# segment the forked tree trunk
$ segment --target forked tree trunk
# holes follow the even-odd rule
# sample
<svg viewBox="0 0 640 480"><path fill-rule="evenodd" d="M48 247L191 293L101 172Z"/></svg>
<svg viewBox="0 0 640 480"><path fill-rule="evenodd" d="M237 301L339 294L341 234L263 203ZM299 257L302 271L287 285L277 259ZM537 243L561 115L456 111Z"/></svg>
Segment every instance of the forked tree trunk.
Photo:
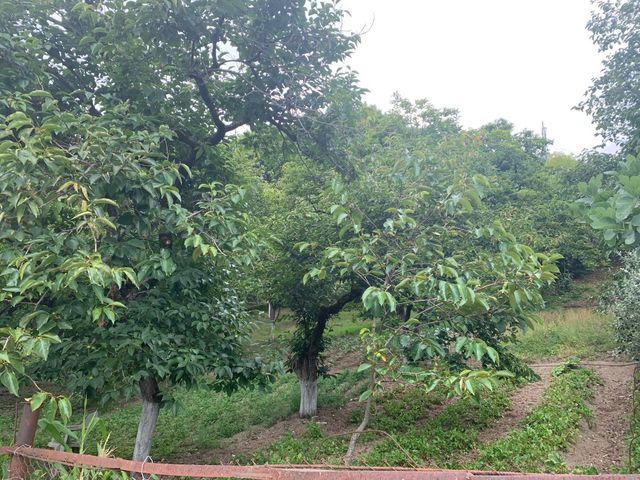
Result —
<svg viewBox="0 0 640 480"><path fill-rule="evenodd" d="M134 461L145 461L148 457L150 453L153 435L155 430L160 408L161 400L159 388L156 380L152 377L140 379L139 384L143 403L135 444L133 458Z"/></svg>

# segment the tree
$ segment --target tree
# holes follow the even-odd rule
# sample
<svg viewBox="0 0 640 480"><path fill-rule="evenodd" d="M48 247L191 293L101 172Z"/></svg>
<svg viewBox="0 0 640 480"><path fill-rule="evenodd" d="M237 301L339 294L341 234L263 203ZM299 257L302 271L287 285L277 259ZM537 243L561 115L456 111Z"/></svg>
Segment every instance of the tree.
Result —
<svg viewBox="0 0 640 480"><path fill-rule="evenodd" d="M246 320L233 286L236 274L257 254L257 240L247 229L245 189L232 183L235 175L229 165L225 137L243 127L269 123L289 138L298 140L325 106L332 92L353 87L354 76L348 71L335 72L333 65L347 57L359 39L338 29L343 12L330 4L267 0L244 2L78 2L58 0L37 3L0 1L0 115L3 122L0 188L2 298L3 335L18 339L4 343L3 354L12 355L10 363L3 360L3 380L15 394L15 383L21 370L18 356L46 355L50 343L59 340L39 374L69 380L73 387L108 398L139 390L145 401L133 458L141 460L147 457L161 399L168 400L172 385L195 385L212 372L216 389L247 381L260 367L241 358Z"/></svg>
<svg viewBox="0 0 640 480"><path fill-rule="evenodd" d="M363 421L352 439L347 458L348 463L358 437L366 426L374 393L382 388L381 378L388 376L425 384L429 390L443 384L454 394L477 396L483 388L492 389L495 381L506 374L500 370L498 343L517 330L532 325L532 311L543 304L539 288L555 280L559 255L536 253L529 247L518 242L498 224L488 226L481 214L481 197L489 185L488 180L475 172L469 157L441 157L433 155L433 139L407 138L392 132L388 141L376 147L373 154L355 160L355 179L335 180L333 184L333 205L330 210L340 229L337 241L323 249L322 262L305 275L305 282L336 277L365 286L361 299L363 307L373 319L373 329L363 331L367 360L359 369L370 373L369 387L360 399L367 402ZM462 358L473 356L488 368L475 370L454 361L452 351ZM323 246L304 241L298 246L301 252Z"/></svg>
<svg viewBox="0 0 640 480"><path fill-rule="evenodd" d="M606 139L623 146L632 153L640 146L640 72L640 55L639 51L640 39L640 0L601 0L596 2L597 8L587 25L593 40L600 52L606 54L601 75L593 81L586 93L588 97L577 107L592 116L599 132Z"/></svg>
<svg viewBox="0 0 640 480"><path fill-rule="evenodd" d="M301 395L299 414L304 418L317 415L317 378L326 372L324 357L326 346L325 334L330 318L351 302L359 298L366 287L358 278L346 278L330 273L319 283L307 283L302 281L307 272L315 270L320 261L322 249L338 241L341 228L331 216L330 207L337 200L329 185L341 175L348 183L357 181L356 163L401 138L405 145L413 142L434 144L445 136L456 134L461 130L456 121L457 113L451 109L437 110L427 101L411 103L396 95L392 112L383 114L374 108L363 105L343 104L334 105L331 116L342 119L337 123L345 127L326 138L325 144L331 146L333 161L314 166L306 156L292 157L287 149L279 145L275 151L290 161L283 163L273 158L272 142L262 131L260 136L249 141L254 148L260 144L261 162L266 157L268 165L278 165L276 176L272 167L266 167L268 172L263 204L270 205L265 230L278 239L272 243L272 255L261 276L261 284L279 304L290 309L297 323L297 328L291 340L288 366L299 378ZM300 243L314 246L301 251L292 247ZM269 182L273 175L278 181ZM371 203L379 200L371 197Z"/></svg>
<svg viewBox="0 0 640 480"><path fill-rule="evenodd" d="M300 401L299 416L310 417L317 415L317 379L326 372L324 361L326 342L324 334L331 317L336 314L348 303L356 299L361 290L335 276L319 285L304 284L302 280L306 272L317 265L319 258L315 249L300 252L294 246L301 241L310 241L317 245L329 245L337 236L337 228L328 210L330 206L325 192L328 179L336 176L334 171L321 165L314 165L307 159L299 158L281 166L282 173L276 182L264 182L259 203L267 208L261 226L261 236L272 238L258 270L253 273L261 286L264 297L281 307L289 309L296 324L296 330L290 339L287 366L298 378L300 386Z"/></svg>

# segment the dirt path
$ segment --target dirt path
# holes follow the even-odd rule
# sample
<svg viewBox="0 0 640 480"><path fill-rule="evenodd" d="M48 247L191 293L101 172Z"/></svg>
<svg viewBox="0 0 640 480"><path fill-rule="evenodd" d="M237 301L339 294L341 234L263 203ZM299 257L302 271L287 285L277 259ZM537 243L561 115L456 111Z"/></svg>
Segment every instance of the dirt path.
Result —
<svg viewBox="0 0 640 480"><path fill-rule="evenodd" d="M591 406L593 413L593 423L592 428L585 424L576 442L564 456L565 462L570 469L577 467L594 467L600 472L605 473L623 466L627 458L628 446L626 437L632 406L632 394L634 365L629 363L609 361L582 362L583 366L594 369L603 381ZM516 391L512 397L512 406L494 426L481 432L479 436L480 445L493 442L519 426L520 423L540 401L551 380L551 370L561 362L550 362L531 366L541 377L541 381L531 383ZM463 464L475 459L476 451L472 451L461 460Z"/></svg>
<svg viewBox="0 0 640 480"><path fill-rule="evenodd" d="M554 365L544 365L531 368L542 378L538 381L529 383L517 390L511 397L511 405L493 427L480 432L479 437L479 442L484 443L493 442L512 430L519 427L521 422L539 403L544 393L548 387L551 381L551 371Z"/></svg>
<svg viewBox="0 0 640 480"><path fill-rule="evenodd" d="M576 442L565 456L565 462L569 468L580 466L593 466L601 473L610 471L614 467L620 467L624 465L628 454L628 447L626 435L632 408L632 394L634 365L615 362L606 362L585 362L584 365L594 369L602 379L603 384L599 389L592 406L593 416L593 423L592 428L585 426Z"/></svg>

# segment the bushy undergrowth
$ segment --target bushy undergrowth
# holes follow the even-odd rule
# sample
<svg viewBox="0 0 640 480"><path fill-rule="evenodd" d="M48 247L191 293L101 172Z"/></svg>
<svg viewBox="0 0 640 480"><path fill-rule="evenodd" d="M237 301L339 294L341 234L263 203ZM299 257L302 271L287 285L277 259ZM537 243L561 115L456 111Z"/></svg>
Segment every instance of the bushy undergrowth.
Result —
<svg viewBox="0 0 640 480"><path fill-rule="evenodd" d="M569 446L578 433L581 421L585 420L589 421L591 417L591 410L586 402L594 396L599 380L597 374L590 369L567 369L555 378L545 393L541 402L525 419L521 428L512 431L497 441L480 447L477 459L466 468L489 470L538 472L545 471L566 473L567 469L562 460L561 452Z"/></svg>
<svg viewBox="0 0 640 480"><path fill-rule="evenodd" d="M616 340L623 351L635 359L640 359L640 248L624 256L622 268L617 272L615 279L608 292L607 303L616 319L614 323Z"/></svg>
<svg viewBox="0 0 640 480"><path fill-rule="evenodd" d="M545 311L540 313L541 321L526 333L518 336L518 343L509 346L509 350L519 357L526 361L532 361L551 358L563 358L571 356L578 356L582 358L594 358L610 352L616 349L613 326L613 318L609 315L600 313L588 308L571 308Z"/></svg>

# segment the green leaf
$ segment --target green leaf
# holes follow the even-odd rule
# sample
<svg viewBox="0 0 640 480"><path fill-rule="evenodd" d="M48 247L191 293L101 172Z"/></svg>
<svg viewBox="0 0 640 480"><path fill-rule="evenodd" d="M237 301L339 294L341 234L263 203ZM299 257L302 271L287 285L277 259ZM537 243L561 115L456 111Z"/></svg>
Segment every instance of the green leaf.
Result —
<svg viewBox="0 0 640 480"><path fill-rule="evenodd" d="M44 402L49 396L49 394L45 392L37 392L29 399L31 408L33 412L34 411L37 410Z"/></svg>
<svg viewBox="0 0 640 480"><path fill-rule="evenodd" d="M364 363L360 365L359 366L357 370L358 373L369 369L373 366L372 365L368 363Z"/></svg>
<svg viewBox="0 0 640 480"><path fill-rule="evenodd" d="M361 394L359 398L359 402L363 402L370 398L373 393L371 390L366 390Z"/></svg>
<svg viewBox="0 0 640 480"><path fill-rule="evenodd" d="M17 396L19 395L19 384L16 376L14 372L10 370L6 369L0 375L0 381L9 391L12 395Z"/></svg>
<svg viewBox="0 0 640 480"><path fill-rule="evenodd" d="M491 360L495 364L499 363L499 357L498 353L494 348L489 346L488 348L487 346L487 354Z"/></svg>
<svg viewBox="0 0 640 480"><path fill-rule="evenodd" d="M65 423L71 418L72 412L72 407L70 402L68 398L64 397L58 400L58 408L62 419Z"/></svg>

